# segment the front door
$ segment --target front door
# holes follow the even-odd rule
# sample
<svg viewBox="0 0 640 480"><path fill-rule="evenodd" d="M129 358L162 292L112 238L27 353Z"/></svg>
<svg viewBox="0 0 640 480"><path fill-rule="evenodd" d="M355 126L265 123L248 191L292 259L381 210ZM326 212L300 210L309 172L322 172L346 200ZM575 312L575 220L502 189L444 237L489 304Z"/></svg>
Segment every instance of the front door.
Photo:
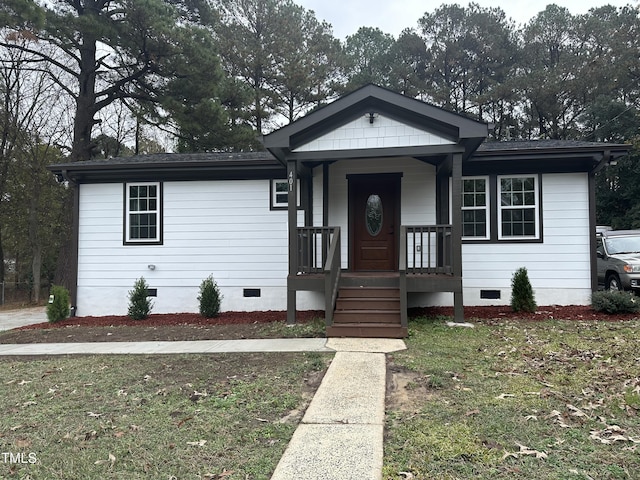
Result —
<svg viewBox="0 0 640 480"><path fill-rule="evenodd" d="M349 203L351 252L351 270L356 271L395 271L398 267L398 255L399 211L400 175L396 174L377 174L373 175L349 175Z"/></svg>

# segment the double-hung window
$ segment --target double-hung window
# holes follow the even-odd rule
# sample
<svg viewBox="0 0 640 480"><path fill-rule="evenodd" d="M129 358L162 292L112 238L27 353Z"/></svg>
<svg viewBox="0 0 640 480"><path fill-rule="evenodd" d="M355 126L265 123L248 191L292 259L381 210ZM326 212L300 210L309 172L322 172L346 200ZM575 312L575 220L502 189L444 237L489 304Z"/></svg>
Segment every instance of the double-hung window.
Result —
<svg viewBox="0 0 640 480"><path fill-rule="evenodd" d="M161 243L162 239L161 196L161 183L157 182L146 182L144 183L131 183L125 184L125 243L132 244L138 244Z"/></svg>
<svg viewBox="0 0 640 480"><path fill-rule="evenodd" d="M462 233L463 239L489 239L489 202L488 177L465 177L462 181Z"/></svg>
<svg viewBox="0 0 640 480"><path fill-rule="evenodd" d="M273 179L271 182L271 209L286 209L288 206L288 200L289 184L287 179ZM300 182L298 178L297 185L297 207L300 207Z"/></svg>
<svg viewBox="0 0 640 480"><path fill-rule="evenodd" d="M499 239L539 239L539 189L537 176L498 176L498 217Z"/></svg>

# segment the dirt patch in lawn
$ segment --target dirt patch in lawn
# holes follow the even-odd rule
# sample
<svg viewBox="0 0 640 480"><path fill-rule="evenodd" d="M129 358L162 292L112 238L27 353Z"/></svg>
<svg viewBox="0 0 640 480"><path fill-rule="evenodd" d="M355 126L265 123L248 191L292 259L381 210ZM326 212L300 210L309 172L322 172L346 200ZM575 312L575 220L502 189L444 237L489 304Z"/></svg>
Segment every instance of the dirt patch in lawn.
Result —
<svg viewBox="0 0 640 480"><path fill-rule="evenodd" d="M417 412L433 397L428 389L429 377L418 373L400 365L395 364L391 361L387 359L386 392L386 397L385 406L388 411L398 411L408 413Z"/></svg>

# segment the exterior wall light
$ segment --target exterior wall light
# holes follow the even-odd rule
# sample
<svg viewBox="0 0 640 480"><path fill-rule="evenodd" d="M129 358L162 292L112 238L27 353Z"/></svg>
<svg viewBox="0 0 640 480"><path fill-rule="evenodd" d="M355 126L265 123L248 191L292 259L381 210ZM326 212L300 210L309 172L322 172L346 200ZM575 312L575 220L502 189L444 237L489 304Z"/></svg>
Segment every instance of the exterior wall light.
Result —
<svg viewBox="0 0 640 480"><path fill-rule="evenodd" d="M372 111L373 112L369 112L365 117L366 117L369 119L369 123L373 125L374 121L378 116L378 114L377 113Z"/></svg>
<svg viewBox="0 0 640 480"><path fill-rule="evenodd" d="M153 271L154 269L155 271L156 267L154 264L149 264L148 267L148 269Z"/></svg>

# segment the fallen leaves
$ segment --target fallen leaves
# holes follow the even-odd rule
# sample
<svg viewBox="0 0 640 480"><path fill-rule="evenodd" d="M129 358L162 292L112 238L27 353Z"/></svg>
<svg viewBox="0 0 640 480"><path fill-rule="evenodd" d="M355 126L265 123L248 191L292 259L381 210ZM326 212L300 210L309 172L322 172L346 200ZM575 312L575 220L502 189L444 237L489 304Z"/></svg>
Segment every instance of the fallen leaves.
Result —
<svg viewBox="0 0 640 480"><path fill-rule="evenodd" d="M116 461L116 457L113 454L109 453L108 458L108 460L98 460L93 464L98 465L107 464L110 463L113 467L113 465Z"/></svg>
<svg viewBox="0 0 640 480"><path fill-rule="evenodd" d="M208 440L198 440L200 441L190 442L186 442L187 445L192 446L204 447L206 445L207 441Z"/></svg>
<svg viewBox="0 0 640 480"><path fill-rule="evenodd" d="M536 459L546 459L548 456L546 452L532 449L522 444L516 443L519 448L519 452L511 452L505 451L502 460L512 457L517 459L521 456L535 456Z"/></svg>
<svg viewBox="0 0 640 480"><path fill-rule="evenodd" d="M617 425L606 425L604 429L598 430L592 430L590 433L589 438L604 444L612 444L615 442L631 442L635 444L639 444L640 440L626 435L624 429Z"/></svg>
<svg viewBox="0 0 640 480"><path fill-rule="evenodd" d="M503 393L495 397L495 399L501 399L512 398L516 396L513 394Z"/></svg>

